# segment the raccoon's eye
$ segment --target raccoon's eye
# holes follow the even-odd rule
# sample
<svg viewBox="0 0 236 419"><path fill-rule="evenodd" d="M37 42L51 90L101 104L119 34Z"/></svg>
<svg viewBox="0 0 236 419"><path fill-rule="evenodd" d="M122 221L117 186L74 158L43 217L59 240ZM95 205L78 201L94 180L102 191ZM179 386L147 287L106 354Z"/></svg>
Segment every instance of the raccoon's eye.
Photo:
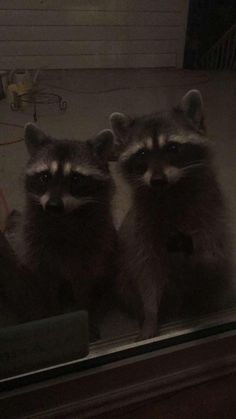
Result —
<svg viewBox="0 0 236 419"><path fill-rule="evenodd" d="M41 173L40 173L38 177L38 178L41 183L45 183L44 184L48 182L51 176L52 175L48 172L46 171Z"/></svg>
<svg viewBox="0 0 236 419"><path fill-rule="evenodd" d="M179 152L180 148L180 144L176 142L168 142L170 143L166 144L165 149L168 152L175 153Z"/></svg>
<svg viewBox="0 0 236 419"><path fill-rule="evenodd" d="M75 173L72 173L71 177L71 181L74 183L82 183L86 181L87 180L85 176L84 176L79 173L73 172Z"/></svg>
<svg viewBox="0 0 236 419"><path fill-rule="evenodd" d="M136 158L140 158L141 159L147 156L149 152L148 150L144 149L140 149L135 155Z"/></svg>
<svg viewBox="0 0 236 419"><path fill-rule="evenodd" d="M136 154L131 157L128 163L128 169L130 173L137 175L142 175L147 170L148 164L148 157L150 153L149 150L144 149L140 149Z"/></svg>
<svg viewBox="0 0 236 419"><path fill-rule="evenodd" d="M87 188L91 182L91 178L88 176L83 175L75 172L71 174L70 181L71 187L73 190L74 191L79 189L80 190L84 188Z"/></svg>
<svg viewBox="0 0 236 419"><path fill-rule="evenodd" d="M74 182L75 182L79 181L80 177L77 173L73 173L71 176L71 180Z"/></svg>

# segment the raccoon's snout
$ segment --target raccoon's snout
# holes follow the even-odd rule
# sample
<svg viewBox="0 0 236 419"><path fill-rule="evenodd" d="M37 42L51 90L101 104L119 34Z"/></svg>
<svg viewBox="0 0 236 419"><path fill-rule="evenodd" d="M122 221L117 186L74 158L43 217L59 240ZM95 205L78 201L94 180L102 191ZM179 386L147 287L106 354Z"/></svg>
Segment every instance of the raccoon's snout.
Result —
<svg viewBox="0 0 236 419"><path fill-rule="evenodd" d="M154 188L162 187L168 184L168 180L166 175L164 174L157 174L159 175L154 175L150 180L150 185L153 189Z"/></svg>
<svg viewBox="0 0 236 419"><path fill-rule="evenodd" d="M45 211L47 211L49 213L59 215L63 213L64 213L64 205L62 199L56 198L52 199L49 199L46 204L45 207Z"/></svg>

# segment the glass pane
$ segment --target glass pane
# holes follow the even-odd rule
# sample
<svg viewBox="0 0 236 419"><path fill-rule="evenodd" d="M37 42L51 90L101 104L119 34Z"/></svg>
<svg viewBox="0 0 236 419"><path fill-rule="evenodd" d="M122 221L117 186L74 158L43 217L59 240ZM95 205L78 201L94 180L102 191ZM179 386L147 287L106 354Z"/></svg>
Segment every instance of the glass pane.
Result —
<svg viewBox="0 0 236 419"><path fill-rule="evenodd" d="M235 2L230 1L222 8L221 2L181 1L129 1L116 2L76 2L58 2L57 7L40 2L28 9L27 2L7 2L0 12L1 53L0 64L0 310L0 356L4 366L1 371L2 386L16 383L16 376L26 374L25 379L34 381L69 371L89 368L133 355L229 330L235 327L235 250L236 246L235 91L236 86L235 69L236 11Z"/></svg>

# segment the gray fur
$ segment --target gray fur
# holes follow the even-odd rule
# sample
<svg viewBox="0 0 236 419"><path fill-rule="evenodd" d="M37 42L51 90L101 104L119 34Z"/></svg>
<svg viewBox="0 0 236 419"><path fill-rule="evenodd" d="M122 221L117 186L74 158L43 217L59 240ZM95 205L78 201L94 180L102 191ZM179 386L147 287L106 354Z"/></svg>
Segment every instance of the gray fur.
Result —
<svg viewBox="0 0 236 419"><path fill-rule="evenodd" d="M21 224L18 223L18 234L15 240L14 246L22 264L35 275L35 287L34 292L39 296L40 304L36 313L37 318L54 315L69 309L87 309L90 313L90 323L93 322L98 303L97 296L110 287L115 263L116 234L113 225L110 207L110 203L113 192L113 183L108 170L108 157L113 141L113 136L109 130L103 132L93 139L83 142L68 140L57 140L47 136L32 125L26 125L26 144L30 154L30 159L26 166L25 185L25 194L26 202ZM40 167L46 166L51 167L51 162L56 162L56 173L51 175L54 183L47 192L50 197L62 198L66 196L65 202L70 202L74 204L61 215L54 215L48 214L43 205L41 195L28 187L28 181L35 172L40 174ZM95 172L95 176L91 175L91 179L97 179L99 191L95 190L82 197L71 197L62 168L69 162L69 167L83 166ZM56 181L56 176L60 176L61 181Z"/></svg>
<svg viewBox="0 0 236 419"><path fill-rule="evenodd" d="M231 271L229 238L227 224L227 218L224 200L214 169L212 145L206 136L201 96L199 92L191 91L184 97L181 105L169 112L165 112L132 119L129 125L118 133L120 124L113 115L111 121L116 140L122 135L122 147L118 164L121 173L132 189L133 204L119 232L121 248L121 272L117 280L117 288L122 301L131 309L140 322L141 330L141 338L151 338L157 333L159 323L162 319L167 320L179 317L203 314L207 312L217 310L223 306L230 288L230 275ZM135 143L141 142L145 152L145 138L153 139L153 148L148 163L152 178L159 180L164 176L166 161L159 144L160 136L164 136L166 143L171 143L172 139L181 137L185 143L194 145L193 153L201 151L201 163L189 164L188 169L182 168L177 155L176 164L182 171L182 175L172 183L169 179L164 185L160 184L156 189L143 182L143 176L130 172L129 161L133 156L124 159L125 152ZM173 252L169 250L169 243L173 248L173 240L183 236L192 242L193 250L178 248Z"/></svg>

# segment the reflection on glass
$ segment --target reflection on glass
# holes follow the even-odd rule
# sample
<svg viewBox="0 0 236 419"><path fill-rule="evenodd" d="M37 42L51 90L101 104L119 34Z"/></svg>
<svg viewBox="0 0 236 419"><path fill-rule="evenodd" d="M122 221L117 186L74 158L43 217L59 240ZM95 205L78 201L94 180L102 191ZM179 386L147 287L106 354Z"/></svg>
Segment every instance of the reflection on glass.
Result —
<svg viewBox="0 0 236 419"><path fill-rule="evenodd" d="M233 289L227 216L223 194L215 172L213 142L207 138L204 118L202 97L198 90L190 90L183 98L179 105L171 110L134 118L120 113L113 113L110 118L113 132L105 129L95 137L87 141L59 140L51 138L31 123L25 127L25 141L29 156L24 175L25 206L23 212L13 211L7 219L4 238L1 234L3 265L2 283L3 295L2 311L7 325L36 320L76 310L89 310L90 341L99 340L101 326L113 317L115 309L134 319L140 328L139 340L158 336L161 324L179 319L200 316L230 306L233 300ZM108 163L111 158L116 161L116 171L130 187L132 198L130 209L116 233L112 218L112 201L117 193ZM114 332L109 324L111 338ZM114 324L120 323L119 315Z"/></svg>
<svg viewBox="0 0 236 419"><path fill-rule="evenodd" d="M0 74L7 98L0 101L1 118L0 125L0 315L0 341L13 339L15 347L0 356L5 359L31 352L33 357L27 365L32 369L69 361L65 353L73 354L72 364L80 356L87 354L89 339L91 352L85 360L129 346L137 348L185 334L190 334L217 324L232 323L235 310L235 284L233 263L236 242L235 203L235 73L198 70L201 66L209 69L232 69L236 58L231 52L235 40L234 1L225 6L225 19L221 19L222 8L211 2L203 9L202 2L190 1L185 57L185 66L199 71L178 70L182 65L188 2L126 2L97 5L98 10L80 10L81 4L71 14L70 3L58 5L58 10L48 10L44 2L31 10L21 9L20 27L9 3L5 18L14 20L15 32L11 32L13 52L2 46L8 72ZM63 115L49 103L30 105L39 92L39 99L53 95L69 106ZM43 358L47 349L56 346L57 357L48 357L44 365ZM38 25L42 11L48 21L47 32ZM222 25L210 24L207 14L214 15L214 11ZM49 66L53 71L29 71L33 68ZM38 118L38 126L29 123L23 128L32 117ZM35 57L34 41L41 52ZM62 71L57 68L73 68L74 64L77 70ZM76 354L75 346L81 338L81 346ZM29 102L21 101L21 95L30 97ZM22 57L26 57L27 65L22 68ZM28 11L33 18L28 28ZM26 47L27 55L19 50ZM8 39L4 26L2 34ZM169 66L169 71L158 69ZM0 100L3 95L0 84Z"/></svg>
<svg viewBox="0 0 236 419"><path fill-rule="evenodd" d="M118 275L118 293L139 319L141 327L141 338L151 338L157 334L160 316L167 316L172 319L177 316L186 317L218 310L224 306L232 291L230 252L228 240L227 221L224 199L213 167L212 142L207 139L204 119L202 98L200 92L192 89L183 97L181 105L168 112L153 114L133 119L123 114L115 113L111 115L112 126L121 148L118 164L119 169L131 188L133 197L133 204L119 232L122 253L120 267L121 271Z"/></svg>
<svg viewBox="0 0 236 419"><path fill-rule="evenodd" d="M21 292L22 317L29 321L57 315L72 310L89 310L91 339L99 339L98 318L101 308L99 297L115 275L115 263L116 233L112 220L110 205L113 182L108 170L108 160L113 142L113 136L111 130L104 130L93 139L83 142L68 140L61 141L50 138L32 124L27 124L25 131L25 141L30 157L25 169L24 183L25 195L25 208L21 216L14 212L9 217L5 233L14 250L20 264L25 271L20 275L20 283L15 291ZM26 289L23 295L22 283Z"/></svg>

